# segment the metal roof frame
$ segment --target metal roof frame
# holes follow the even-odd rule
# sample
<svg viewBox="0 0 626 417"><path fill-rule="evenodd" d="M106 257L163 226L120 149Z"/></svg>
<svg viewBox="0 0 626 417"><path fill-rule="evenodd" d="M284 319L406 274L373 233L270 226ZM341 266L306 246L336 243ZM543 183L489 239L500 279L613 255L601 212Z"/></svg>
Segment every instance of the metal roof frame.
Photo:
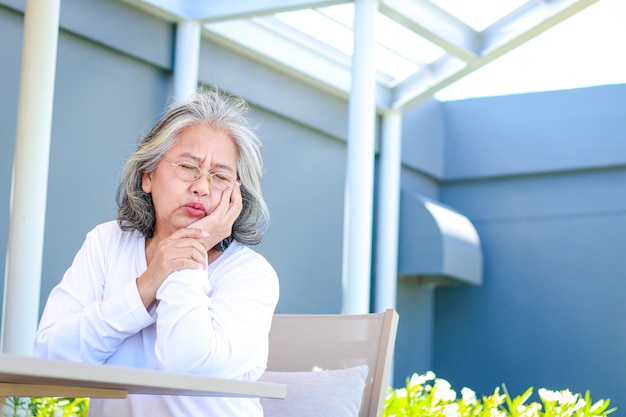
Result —
<svg viewBox="0 0 626 417"><path fill-rule="evenodd" d="M402 111L426 100L442 89L544 32L600 0L530 0L480 32L429 0L379 0L379 12L443 49L446 53L433 63L423 65L420 71L406 79L393 84L380 75L377 81L377 106L379 111ZM306 0L240 0L236 2L185 0L121 0L170 22L194 20L204 24L203 35L219 43L270 65L279 71L290 74L338 96L348 97L350 92L351 62L327 49L303 42L271 19L277 13L351 3L345 0L314 1Z"/></svg>

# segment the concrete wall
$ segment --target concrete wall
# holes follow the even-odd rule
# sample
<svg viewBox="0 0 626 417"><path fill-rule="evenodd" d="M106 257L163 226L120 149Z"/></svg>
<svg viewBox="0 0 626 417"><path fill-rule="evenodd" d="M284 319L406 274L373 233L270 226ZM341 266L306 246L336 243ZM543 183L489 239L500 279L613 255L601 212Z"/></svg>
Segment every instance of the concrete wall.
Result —
<svg viewBox="0 0 626 417"><path fill-rule="evenodd" d="M481 237L486 262L483 287L440 288L436 290L434 370L457 386L469 385L485 394L505 382L510 391L520 393L529 386L557 389L569 388L577 393L589 389L596 399L609 397L622 411L626 406L623 393L626 388L626 332L624 295L626 291L626 150L626 85L452 102L444 105L446 132L446 177L439 192L441 200L467 215L476 227Z"/></svg>

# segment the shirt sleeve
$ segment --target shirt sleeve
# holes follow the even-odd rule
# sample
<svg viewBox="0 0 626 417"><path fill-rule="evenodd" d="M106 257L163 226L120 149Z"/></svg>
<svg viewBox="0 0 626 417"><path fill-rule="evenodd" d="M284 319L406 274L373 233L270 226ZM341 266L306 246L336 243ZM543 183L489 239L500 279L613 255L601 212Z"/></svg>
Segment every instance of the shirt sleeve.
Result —
<svg viewBox="0 0 626 417"><path fill-rule="evenodd" d="M255 368L261 374L267 363L269 329L279 294L278 279L274 270L262 256L249 249L236 253L208 276L206 270L187 270L175 272L167 278L158 291L156 356L163 370L231 378L241 378Z"/></svg>
<svg viewBox="0 0 626 417"><path fill-rule="evenodd" d="M97 228L90 232L61 281L51 292L44 309L35 340L34 353L38 357L95 363L104 363L125 339L154 322L154 318L147 312L139 296L134 276L128 277L116 291L107 291L107 297L104 296L108 270L106 262L107 235Z"/></svg>

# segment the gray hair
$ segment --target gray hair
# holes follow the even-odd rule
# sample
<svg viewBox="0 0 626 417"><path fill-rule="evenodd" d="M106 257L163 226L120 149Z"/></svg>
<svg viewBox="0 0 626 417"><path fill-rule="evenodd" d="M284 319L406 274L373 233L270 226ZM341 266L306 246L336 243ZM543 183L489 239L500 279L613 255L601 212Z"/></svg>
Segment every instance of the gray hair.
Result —
<svg viewBox="0 0 626 417"><path fill-rule="evenodd" d="M172 103L149 133L141 140L136 151L129 157L123 168L120 184L117 191L118 223L123 230L137 230L147 238L151 238L154 234L156 220L154 207L151 196L142 190L142 175L154 171L162 158L174 145L178 134L185 128L203 123L224 131L233 139L239 152L237 167L241 188L243 208L241 213L234 223L231 236L221 241L216 247L220 251L225 250L233 240L248 245L260 244L269 220L269 213L261 191L261 178L263 171L263 164L260 151L261 143L251 123L246 117L249 107L243 99L222 93L216 88L208 88L202 87L187 100Z"/></svg>

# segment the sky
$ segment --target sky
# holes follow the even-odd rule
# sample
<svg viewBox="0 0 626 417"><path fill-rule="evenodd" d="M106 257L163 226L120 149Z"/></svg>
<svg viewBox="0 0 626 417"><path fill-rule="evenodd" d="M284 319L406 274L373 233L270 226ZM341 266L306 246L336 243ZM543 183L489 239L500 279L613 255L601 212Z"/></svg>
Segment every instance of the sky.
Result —
<svg viewBox="0 0 626 417"><path fill-rule="evenodd" d="M468 98L514 94L530 92L559 90L602 85L626 83L626 0L601 0L523 45L440 91L434 96L439 100L444 101Z"/></svg>

